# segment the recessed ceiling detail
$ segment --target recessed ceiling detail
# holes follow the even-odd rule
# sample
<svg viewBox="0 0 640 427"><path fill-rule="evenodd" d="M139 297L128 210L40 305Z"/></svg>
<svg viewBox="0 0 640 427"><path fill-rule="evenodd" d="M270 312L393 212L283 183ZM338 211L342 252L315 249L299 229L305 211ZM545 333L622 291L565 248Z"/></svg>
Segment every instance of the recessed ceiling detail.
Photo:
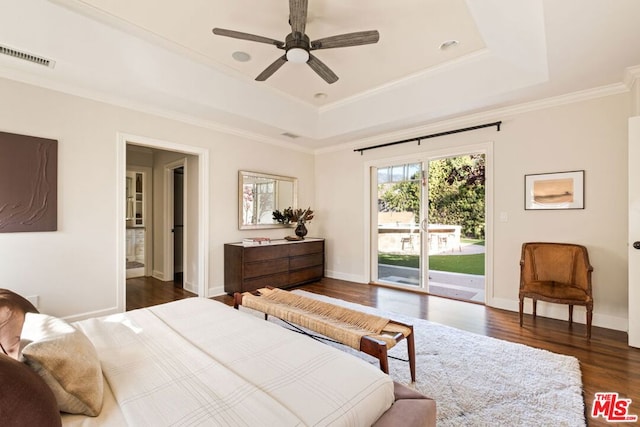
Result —
<svg viewBox="0 0 640 427"><path fill-rule="evenodd" d="M343 101L380 89L390 82L398 82L443 64L483 50L487 47L469 4L478 0L409 0L401 7L388 0L309 0L304 34L312 41L338 35L376 29L380 37L378 43L337 49L322 49L311 51L317 59L328 66L340 79L329 86L309 67L283 66L262 84L301 101L316 106ZM183 49L185 53L203 58L225 71L232 70L240 77L253 80L285 52L269 44L212 35L212 28L216 27L256 35L281 43L291 31L289 20L289 1L215 0L185 0L178 2L147 0L128 2L108 0L51 0L102 19L119 28L129 28L132 34L148 33L151 39L163 40ZM437 48L445 39L465 40L459 46L443 55ZM237 61L231 55L238 50L251 55L251 61L247 63ZM312 97L317 92L327 93L328 97L323 100ZM509 13L509 7L505 7L501 13Z"/></svg>
<svg viewBox="0 0 640 427"><path fill-rule="evenodd" d="M261 141L313 151L356 141L365 146L375 139L404 139L444 121L457 123L490 111L526 103L541 105L545 99L573 98L571 94L608 93L610 88L624 91L624 69L640 65L640 50L631 48L628 40L640 40L640 28L635 17L640 16L639 0L596 0L406 0L401 8L387 0L309 0L305 34L313 40L375 28L381 36L377 44L313 51L313 55L336 70L341 79L329 86L306 64L285 65L264 82L253 81L274 59L274 45L211 35L213 25L281 40L291 32L288 1L212 0L184 0L180 2L89 0L31 0L11 3L0 16L0 40L10 48L56 58L56 72L0 53L0 77L145 111ZM461 41L454 49L437 49L447 39ZM233 58L233 52L246 52L251 61L241 62ZM295 140L282 135L283 130L298 136Z"/></svg>
<svg viewBox="0 0 640 427"><path fill-rule="evenodd" d="M253 34L220 28L213 28L213 34L224 36L236 39L262 43L272 45L279 49L285 50L285 55L279 57L259 74L256 78L257 81L265 81L270 77L287 62L308 64L313 71L329 84L333 84L338 80L338 76L323 62L310 52L322 49L329 49L358 46L377 43L379 39L379 34L377 30L362 31L345 34L335 35L311 41L309 37L305 32L308 14L308 0L289 0L289 23L291 27L291 32L285 38L284 42L266 37Z"/></svg>

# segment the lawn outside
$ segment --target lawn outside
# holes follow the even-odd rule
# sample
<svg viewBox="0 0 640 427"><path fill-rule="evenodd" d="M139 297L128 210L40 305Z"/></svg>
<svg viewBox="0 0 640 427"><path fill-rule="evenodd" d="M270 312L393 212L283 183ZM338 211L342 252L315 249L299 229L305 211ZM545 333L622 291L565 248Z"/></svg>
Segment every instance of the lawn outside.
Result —
<svg viewBox="0 0 640 427"><path fill-rule="evenodd" d="M468 254L459 254L452 252L453 253L433 255L429 256L429 269L434 270L467 274L481 275L485 274L484 266L485 262L485 252ZM378 258L378 264L393 265L415 268L419 268L419 255L388 253L379 253ZM463 239L461 242L463 246L473 245L484 246L484 240L477 240Z"/></svg>

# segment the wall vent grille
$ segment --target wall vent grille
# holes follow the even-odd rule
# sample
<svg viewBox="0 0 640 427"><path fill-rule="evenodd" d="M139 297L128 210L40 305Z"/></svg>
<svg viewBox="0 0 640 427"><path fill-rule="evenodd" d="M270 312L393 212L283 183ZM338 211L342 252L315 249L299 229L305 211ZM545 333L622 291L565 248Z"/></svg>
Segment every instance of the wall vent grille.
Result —
<svg viewBox="0 0 640 427"><path fill-rule="evenodd" d="M26 61L30 62L51 68L54 68L55 64L55 61L39 56L22 51L17 50L4 45L0 45L0 54L2 54Z"/></svg>

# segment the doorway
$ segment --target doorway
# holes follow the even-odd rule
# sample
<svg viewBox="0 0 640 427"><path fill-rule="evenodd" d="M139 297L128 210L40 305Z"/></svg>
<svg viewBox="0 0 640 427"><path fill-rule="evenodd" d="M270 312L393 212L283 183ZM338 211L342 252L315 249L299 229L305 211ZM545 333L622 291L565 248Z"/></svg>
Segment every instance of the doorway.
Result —
<svg viewBox="0 0 640 427"><path fill-rule="evenodd" d="M118 218L119 227L122 231L118 236L118 254L119 266L117 290L118 309L124 312L126 305L126 224L127 200L126 191L127 145L142 147L151 151L164 153L173 156L174 161L176 157L187 159L175 167L183 166L183 187L188 184L190 189L182 192L182 222L177 223L183 225L183 237L190 239L189 245L182 244L183 256L177 257L183 261L177 270L182 270L183 278L190 277L190 291L201 297L208 297L208 269L207 258L208 250L209 162L207 149L126 134L118 134L118 175L124 177L117 185L117 211L122 213ZM166 212L174 210L173 204L169 207L164 194L167 182L163 179L164 167L170 160L159 160L160 169L152 165L153 187L153 211L145 214L147 218L157 218L147 230L147 237L154 237L152 260L146 264L151 270L151 275L163 281L168 280L173 281L173 273L176 269L173 262L174 233L169 233L175 218L166 219ZM171 249L171 275L164 274L168 267L164 261L167 257L167 246ZM184 262L185 255L189 258L189 263ZM188 202L192 208L187 211Z"/></svg>
<svg viewBox="0 0 640 427"><path fill-rule="evenodd" d="M372 281L387 285L416 289L440 296L481 303L485 301L485 228L486 219L485 180L486 154L480 151L466 153L425 155L413 161L400 160L371 166L372 223Z"/></svg>

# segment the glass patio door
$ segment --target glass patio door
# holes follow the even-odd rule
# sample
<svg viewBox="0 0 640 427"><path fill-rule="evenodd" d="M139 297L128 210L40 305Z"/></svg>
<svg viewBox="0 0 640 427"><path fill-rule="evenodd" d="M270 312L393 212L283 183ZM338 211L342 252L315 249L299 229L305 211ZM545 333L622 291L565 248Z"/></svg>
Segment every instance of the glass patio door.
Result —
<svg viewBox="0 0 640 427"><path fill-rule="evenodd" d="M425 288L424 276L421 272L423 268L423 244L420 226L422 222L424 183L422 162L396 164L372 168L372 199L377 201L377 207L372 216L372 229L374 252L373 266L375 264L374 280L381 283L420 288Z"/></svg>
<svg viewBox="0 0 640 427"><path fill-rule="evenodd" d="M467 154L428 159L428 202L426 214L426 220L428 263L429 267L425 270L428 276L430 294L468 301L485 303L485 194L485 154L480 153Z"/></svg>
<svg viewBox="0 0 640 427"><path fill-rule="evenodd" d="M469 301L484 302L485 294L485 248L484 243L485 221L485 153L472 153L441 157L425 157L418 161L377 166L371 168L372 229L372 280L379 283L421 289L431 294Z"/></svg>

